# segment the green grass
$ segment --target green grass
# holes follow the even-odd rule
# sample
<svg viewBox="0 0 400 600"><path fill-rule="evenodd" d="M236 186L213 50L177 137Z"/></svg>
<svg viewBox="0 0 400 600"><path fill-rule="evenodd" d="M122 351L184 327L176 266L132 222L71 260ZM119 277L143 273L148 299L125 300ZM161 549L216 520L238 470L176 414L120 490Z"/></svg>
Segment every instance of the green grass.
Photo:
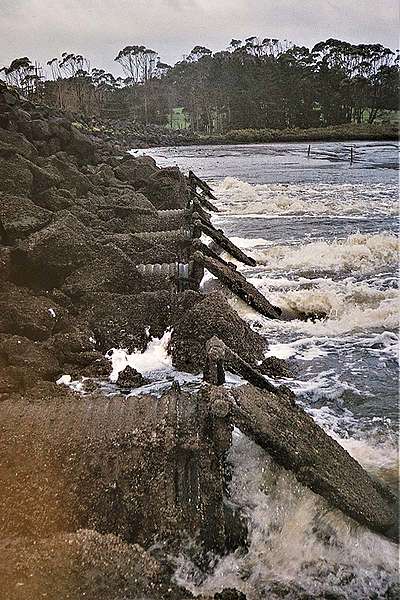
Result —
<svg viewBox="0 0 400 600"><path fill-rule="evenodd" d="M299 128L279 130L267 129L252 129L232 130L222 134L216 134L207 136L199 134L197 136L199 143L218 144L234 144L257 143L280 142L292 142L333 141L360 140L394 140L398 138L398 127L393 124L378 123L373 125L365 124L349 124L318 128L300 129Z"/></svg>

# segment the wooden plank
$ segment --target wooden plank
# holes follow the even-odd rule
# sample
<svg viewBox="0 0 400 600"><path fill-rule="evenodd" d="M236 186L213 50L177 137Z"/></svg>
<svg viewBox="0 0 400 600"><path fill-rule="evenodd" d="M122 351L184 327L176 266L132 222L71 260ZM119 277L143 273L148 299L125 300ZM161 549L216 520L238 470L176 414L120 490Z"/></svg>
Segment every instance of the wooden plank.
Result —
<svg viewBox="0 0 400 600"><path fill-rule="evenodd" d="M203 233L212 238L216 243L233 257L244 264L248 266L256 266L257 262L252 258L248 256L239 248L234 244L224 235L222 230L218 230L211 226L210 226L199 220L195 220L193 224L198 227L201 227Z"/></svg>
<svg viewBox="0 0 400 600"><path fill-rule="evenodd" d="M245 277L232 268L223 263L218 259L204 256L201 252L194 252L193 259L199 262L214 275L236 295L261 314L269 318L279 318L282 312L280 308L274 306L251 284L245 278Z"/></svg>
<svg viewBox="0 0 400 600"><path fill-rule="evenodd" d="M269 453L278 464L293 472L299 481L324 498L333 506L339 509L359 523L392 539L398 537L394 495L384 485L373 480L357 461L351 457L343 447L332 438L300 407L287 395L258 389L249 384L228 390L224 390L223 398L230 405L230 417L236 426ZM223 388L219 387L209 388L208 401L212 404L214 396L220 400Z"/></svg>

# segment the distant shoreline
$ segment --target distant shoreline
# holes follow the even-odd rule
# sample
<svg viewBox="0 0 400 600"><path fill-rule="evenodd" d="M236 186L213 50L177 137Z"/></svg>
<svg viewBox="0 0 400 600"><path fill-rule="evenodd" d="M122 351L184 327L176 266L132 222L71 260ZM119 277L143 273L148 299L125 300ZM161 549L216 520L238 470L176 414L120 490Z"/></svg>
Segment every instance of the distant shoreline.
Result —
<svg viewBox="0 0 400 600"><path fill-rule="evenodd" d="M203 144L213 145L220 144L231 144L233 145L251 143L279 143L302 142L306 143L317 142L364 141L396 141L399 139L397 127L383 125L366 127L354 126L338 126L325 128L298 130L277 130L273 131L269 130L241 130L228 132L223 135L200 136L196 143Z"/></svg>

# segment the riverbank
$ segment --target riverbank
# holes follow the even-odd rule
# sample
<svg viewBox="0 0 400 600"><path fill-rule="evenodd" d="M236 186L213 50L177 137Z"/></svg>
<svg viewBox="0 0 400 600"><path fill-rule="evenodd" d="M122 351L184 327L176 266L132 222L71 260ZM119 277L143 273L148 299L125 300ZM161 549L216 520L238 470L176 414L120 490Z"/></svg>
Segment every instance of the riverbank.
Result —
<svg viewBox="0 0 400 600"><path fill-rule="evenodd" d="M350 124L304 129L286 129L282 130L266 129L251 129L231 130L225 133L206 135L193 132L187 129L175 130L157 125L145 125L126 120L111 120L101 121L95 120L90 123L79 125L90 134L100 137L115 146L117 151L124 151L133 148L141 148L174 146L240 144L301 142L331 141L389 141L398 139L398 127L393 124Z"/></svg>

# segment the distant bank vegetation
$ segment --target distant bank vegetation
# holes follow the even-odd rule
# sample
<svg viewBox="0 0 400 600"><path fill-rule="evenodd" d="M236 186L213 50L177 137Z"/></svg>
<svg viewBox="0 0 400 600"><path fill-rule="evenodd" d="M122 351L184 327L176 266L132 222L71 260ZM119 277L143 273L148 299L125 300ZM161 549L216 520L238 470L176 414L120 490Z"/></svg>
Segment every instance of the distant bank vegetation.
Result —
<svg viewBox="0 0 400 600"><path fill-rule="evenodd" d="M53 58L44 66L32 61L27 57L17 58L0 71L3 78L29 98L88 117L93 116L114 119L128 119L137 123L163 125L175 129L187 129L196 134L230 142L289 140L294 139L315 140L321 137L320 128L324 128L324 139L349 139L349 128L358 123L358 139L384 132L395 131L390 124L398 108L399 68L399 54L379 44L353 44L333 39L318 43L311 49L275 39L251 37L243 41L233 39L226 50L213 53L205 47L197 46L173 66L163 63L156 52L143 46L134 45L123 48L114 59L122 68L125 77L118 77L90 65L88 60L80 54L65 53L59 58ZM377 128L364 126L381 123Z"/></svg>

